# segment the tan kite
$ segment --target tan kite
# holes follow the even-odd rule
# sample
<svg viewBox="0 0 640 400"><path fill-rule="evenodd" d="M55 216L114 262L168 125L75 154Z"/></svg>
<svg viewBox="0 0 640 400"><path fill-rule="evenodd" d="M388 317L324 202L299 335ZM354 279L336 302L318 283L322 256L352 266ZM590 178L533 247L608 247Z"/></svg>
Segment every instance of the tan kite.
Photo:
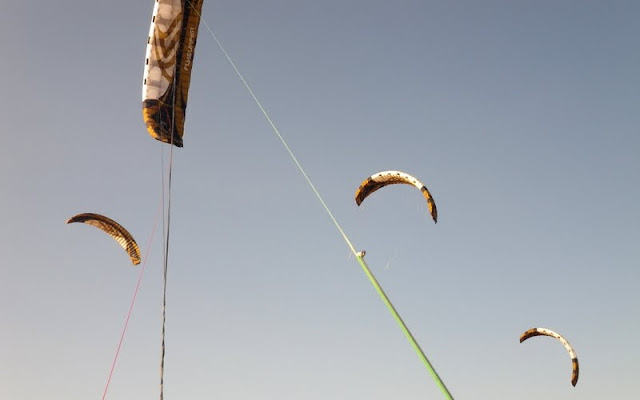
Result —
<svg viewBox="0 0 640 400"><path fill-rule="evenodd" d="M531 337L536 336L549 336L559 340L564 346L568 352L571 358L572 364L572 375L571 382L573 386L576 386L578 380L579 374L579 365L577 356L571 345L569 343L564 337L557 333L551 330L544 328L532 328L523 333L520 337L520 343L521 343Z"/></svg>
<svg viewBox="0 0 640 400"><path fill-rule="evenodd" d="M364 180L355 193L355 200L358 206L372 193L379 189L388 185L397 184L408 184L420 189L427 202L430 214L436 224L438 218L436 205L432 196L424 184L411 175L400 171L384 171L373 175Z"/></svg>
<svg viewBox="0 0 640 400"><path fill-rule="evenodd" d="M83 213L73 216L67 220L67 224L79 222L84 223L99 228L117 241L127 252L133 264L136 265L140 264L141 260L140 250L136 242L130 233L118 223L107 217L102 215L91 213Z"/></svg>
<svg viewBox="0 0 640 400"><path fill-rule="evenodd" d="M143 109L143 117L149 133L153 138L179 147L183 146L183 135L188 94L197 36L203 0L156 0L147 43L142 91Z"/></svg>

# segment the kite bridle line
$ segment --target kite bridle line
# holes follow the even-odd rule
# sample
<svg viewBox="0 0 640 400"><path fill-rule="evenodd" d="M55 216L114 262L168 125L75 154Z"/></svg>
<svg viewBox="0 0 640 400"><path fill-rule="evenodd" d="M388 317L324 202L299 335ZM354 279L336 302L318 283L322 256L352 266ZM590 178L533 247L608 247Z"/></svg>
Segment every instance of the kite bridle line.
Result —
<svg viewBox="0 0 640 400"><path fill-rule="evenodd" d="M372 284L402 330L414 349L429 371L432 377L446 398L452 400L453 398L406 325L400 316L373 274L346 234L311 180L263 106L213 31L202 17L203 16L199 15L202 22L243 84L266 119L274 132L294 162L299 171L303 176L348 246ZM190 0L185 0L189 5L194 6Z"/></svg>

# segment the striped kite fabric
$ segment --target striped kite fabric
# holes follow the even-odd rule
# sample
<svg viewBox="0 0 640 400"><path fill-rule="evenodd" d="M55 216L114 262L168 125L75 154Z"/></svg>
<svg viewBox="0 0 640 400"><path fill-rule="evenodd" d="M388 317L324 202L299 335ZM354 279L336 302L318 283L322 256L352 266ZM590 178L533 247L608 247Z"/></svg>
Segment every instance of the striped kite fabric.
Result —
<svg viewBox="0 0 640 400"><path fill-rule="evenodd" d="M117 241L127 252L133 264L136 265L140 264L141 260L141 255L139 247L133 237L125 228L115 221L103 215L92 213L82 213L72 217L67 220L67 224L79 222L84 223L99 228Z"/></svg>

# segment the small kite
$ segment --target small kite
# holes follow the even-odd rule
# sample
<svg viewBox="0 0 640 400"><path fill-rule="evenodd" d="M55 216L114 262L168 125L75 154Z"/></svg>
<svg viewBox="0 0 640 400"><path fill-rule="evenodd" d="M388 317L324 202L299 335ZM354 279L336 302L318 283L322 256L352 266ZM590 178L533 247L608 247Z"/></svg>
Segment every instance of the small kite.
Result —
<svg viewBox="0 0 640 400"><path fill-rule="evenodd" d="M571 384L575 387L577 383L579 375L579 365L577 356L571 345L569 343L564 337L557 333L551 330L544 328L532 328L523 333L520 337L520 343L521 343L531 337L536 336L549 336L559 340L564 346L568 352L571 358L572 364L572 373Z"/></svg>
<svg viewBox="0 0 640 400"><path fill-rule="evenodd" d="M116 222L105 216L92 213L83 213L73 216L67 220L67 224L79 222L94 226L102 230L116 240L127 252L133 264L136 265L140 264L141 260L140 250L136 242L130 233L126 229Z"/></svg>
<svg viewBox="0 0 640 400"><path fill-rule="evenodd" d="M411 175L400 171L384 171L373 175L364 180L355 193L355 200L358 206L372 193L379 189L388 185L397 184L408 184L420 189L427 202L428 207L432 218L436 224L438 218L436 205L432 196L424 184Z"/></svg>

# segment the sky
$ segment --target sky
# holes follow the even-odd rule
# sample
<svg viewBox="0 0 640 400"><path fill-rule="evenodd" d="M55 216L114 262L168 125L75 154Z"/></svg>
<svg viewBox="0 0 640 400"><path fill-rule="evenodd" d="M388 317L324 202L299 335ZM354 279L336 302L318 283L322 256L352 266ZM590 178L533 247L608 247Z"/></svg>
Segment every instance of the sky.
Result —
<svg viewBox="0 0 640 400"><path fill-rule="evenodd" d="M639 3L631 1L383 1L205 0L188 104L183 148L174 150L164 399L440 399L440 392L367 279L341 236L203 23L210 25L357 249L367 250L366 261L456 399L580 399L629 398L640 391L636 374L640 360L640 210L640 100ZM139 292L106 399L158 399L162 286L162 221L158 217L167 147L148 136L141 115L142 72L153 1L7 1L0 16L3 142L0 152L2 191L0 251L0 399L101 399L139 273L116 243L94 227L64 224L67 218L81 212L98 212L119 221L135 236L144 254L151 245ZM358 208L352 196L365 177L383 170L401 170L416 176L428 186L437 204L440 219L434 226L420 192L406 185L380 189ZM571 361L561 344L550 338L534 338L520 345L519 335L531 327L545 327L563 334L575 348L582 368L576 388L570 385Z"/></svg>

